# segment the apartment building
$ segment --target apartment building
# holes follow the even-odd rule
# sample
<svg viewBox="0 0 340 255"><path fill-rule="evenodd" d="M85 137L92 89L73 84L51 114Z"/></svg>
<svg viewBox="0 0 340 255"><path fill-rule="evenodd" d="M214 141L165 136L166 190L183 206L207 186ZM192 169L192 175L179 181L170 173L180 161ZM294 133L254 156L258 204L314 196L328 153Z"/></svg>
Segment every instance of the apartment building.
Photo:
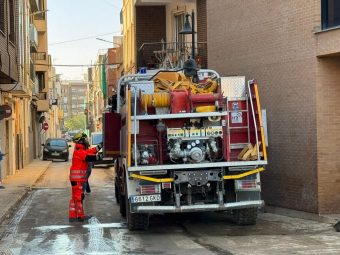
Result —
<svg viewBox="0 0 340 255"><path fill-rule="evenodd" d="M124 0L122 10L123 44L123 61L124 73L133 73L138 72L141 67L149 69L166 68L174 69L183 67L183 63L189 56L192 57L192 35L188 35L180 34L184 26L186 16L194 13L194 23L197 24L194 29L195 35L194 34L195 43L194 47L195 51L194 56L200 67L205 68L207 61L207 34L206 29L207 25L206 4L206 0L139 0L135 1L129 0Z"/></svg>
<svg viewBox="0 0 340 255"><path fill-rule="evenodd" d="M30 0L14 1L4 0L0 2L0 64L0 91L0 105L8 105L12 110L12 115L0 121L0 133L4 134L0 139L0 149L7 154L1 164L2 173L0 179L15 173L25 165L41 155L41 144L47 136L47 133L42 132L42 123L48 119L50 108L48 100L48 74L51 70L51 58L48 54L47 41L47 0Z"/></svg>
<svg viewBox="0 0 340 255"><path fill-rule="evenodd" d="M337 155L340 138L340 109L338 105L340 93L340 2L335 0L258 1L254 0L216 0L207 2L208 63L210 68L215 69L223 75L245 75L249 80L254 78L258 80L263 105L267 110L269 133L269 168L262 176L264 201L269 205L284 207L319 214L340 213L340 159Z"/></svg>
<svg viewBox="0 0 340 255"><path fill-rule="evenodd" d="M0 64L0 108L7 106L9 106L12 112L11 116L0 115L0 151L4 154L10 151L13 151L13 145L12 135L14 127L14 123L13 116L15 116L14 107L13 103L11 101L12 95L11 97L10 90L19 82L18 57L18 53L16 49L18 44L17 38L14 36L19 27L15 25L14 19L15 21L18 16L15 10L13 1L0 1ZM0 181L8 175L13 173L13 167L10 167L16 163L6 155L0 163Z"/></svg>
<svg viewBox="0 0 340 255"><path fill-rule="evenodd" d="M86 107L86 99L88 91L88 84L86 81L78 80L65 80L61 81L61 107L63 111L64 118L69 118L75 116L79 114L84 114L84 111Z"/></svg>

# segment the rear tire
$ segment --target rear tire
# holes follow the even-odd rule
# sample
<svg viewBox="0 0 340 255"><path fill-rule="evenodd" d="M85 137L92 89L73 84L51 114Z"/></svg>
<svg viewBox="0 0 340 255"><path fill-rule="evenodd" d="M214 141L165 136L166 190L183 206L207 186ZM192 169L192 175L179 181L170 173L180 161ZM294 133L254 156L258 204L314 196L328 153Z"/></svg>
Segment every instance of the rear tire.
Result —
<svg viewBox="0 0 340 255"><path fill-rule="evenodd" d="M122 217L126 217L126 203L125 196L124 196L120 194L119 197L120 204L119 202L120 208L120 213Z"/></svg>
<svg viewBox="0 0 340 255"><path fill-rule="evenodd" d="M115 182L114 186L115 184L115 195L116 203L119 204L120 202L120 195L118 185L116 181Z"/></svg>
<svg viewBox="0 0 340 255"><path fill-rule="evenodd" d="M236 224L241 225L254 225L256 224L257 216L257 208L248 208L244 209L237 209L233 210L232 214L233 216L233 220Z"/></svg>
<svg viewBox="0 0 340 255"><path fill-rule="evenodd" d="M128 200L127 199L125 200L126 206L126 211L127 225L129 230L147 230L149 226L149 214L143 213L132 213L130 210L130 205Z"/></svg>

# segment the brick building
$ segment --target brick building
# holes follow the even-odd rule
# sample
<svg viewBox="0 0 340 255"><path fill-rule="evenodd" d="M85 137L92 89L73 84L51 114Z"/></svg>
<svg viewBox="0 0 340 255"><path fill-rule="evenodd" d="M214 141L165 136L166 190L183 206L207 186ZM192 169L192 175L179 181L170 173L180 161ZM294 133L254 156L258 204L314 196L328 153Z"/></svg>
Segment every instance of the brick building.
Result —
<svg viewBox="0 0 340 255"><path fill-rule="evenodd" d="M263 107L267 109L269 132L269 164L268 171L262 175L264 201L271 205L322 214L331 213L340 213L340 158L337 154L340 141L340 109L338 105L340 94L340 2L335 0L258 1L254 0L217 0L207 1L208 63L210 68L215 69L223 75L246 75L247 79L255 78L259 81Z"/></svg>

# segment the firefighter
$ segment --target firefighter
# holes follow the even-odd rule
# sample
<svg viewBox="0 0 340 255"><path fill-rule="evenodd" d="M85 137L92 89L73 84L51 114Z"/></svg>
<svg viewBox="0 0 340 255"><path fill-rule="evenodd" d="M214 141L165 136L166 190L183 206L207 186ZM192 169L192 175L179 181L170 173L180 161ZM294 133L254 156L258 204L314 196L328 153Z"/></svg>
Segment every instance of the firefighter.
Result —
<svg viewBox="0 0 340 255"><path fill-rule="evenodd" d="M83 209L84 191L84 185L87 181L88 175L87 177L88 163L95 161L99 159L99 155L97 153L102 147L102 143L93 148L89 148L89 144L86 133L78 133L73 137L73 141L75 144L74 151L72 159L72 164L70 168L70 180L72 188L72 197L70 201L69 208L69 222L89 220L90 216L86 216Z"/></svg>

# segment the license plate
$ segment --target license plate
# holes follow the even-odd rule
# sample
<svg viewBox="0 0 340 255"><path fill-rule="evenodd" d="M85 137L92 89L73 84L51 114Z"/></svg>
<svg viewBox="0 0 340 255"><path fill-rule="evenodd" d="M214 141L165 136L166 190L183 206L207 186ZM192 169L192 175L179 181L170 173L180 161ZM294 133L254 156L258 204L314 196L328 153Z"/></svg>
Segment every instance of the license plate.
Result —
<svg viewBox="0 0 340 255"><path fill-rule="evenodd" d="M137 203L152 202L161 201L161 195L159 194L154 194L156 195L152 195L136 196L131 196L130 199L131 203Z"/></svg>
<svg viewBox="0 0 340 255"><path fill-rule="evenodd" d="M56 153L51 153L51 155L55 156L59 156L61 154L54 152Z"/></svg>

